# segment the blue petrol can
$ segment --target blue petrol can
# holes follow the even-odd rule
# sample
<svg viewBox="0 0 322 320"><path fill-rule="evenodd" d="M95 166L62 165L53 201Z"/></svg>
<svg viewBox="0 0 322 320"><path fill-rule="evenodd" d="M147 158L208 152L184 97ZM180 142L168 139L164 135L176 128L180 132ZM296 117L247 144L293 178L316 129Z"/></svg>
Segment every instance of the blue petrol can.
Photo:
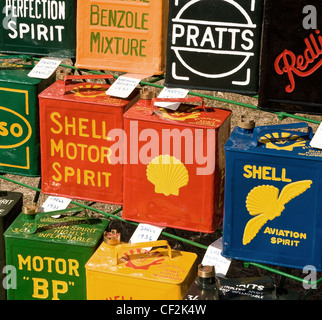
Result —
<svg viewBox="0 0 322 320"><path fill-rule="evenodd" d="M225 146L226 160L226 175L223 250L222 254L226 257L254 262L277 265L301 269L305 266L312 265L318 270L322 270L322 208L320 199L322 184L322 150L311 148L309 144L313 134L312 129L305 123L270 126L263 126L254 128L242 125L235 127Z"/></svg>

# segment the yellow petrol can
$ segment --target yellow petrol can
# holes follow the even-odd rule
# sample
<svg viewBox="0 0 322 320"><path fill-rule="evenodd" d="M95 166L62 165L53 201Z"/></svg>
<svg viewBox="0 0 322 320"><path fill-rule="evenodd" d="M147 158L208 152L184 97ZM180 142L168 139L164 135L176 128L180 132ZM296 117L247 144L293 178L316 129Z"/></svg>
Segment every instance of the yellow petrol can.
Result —
<svg viewBox="0 0 322 320"><path fill-rule="evenodd" d="M87 299L90 300L182 300L189 287L192 283L197 273L197 266L196 262L197 256L195 253L172 250L167 241L161 240L148 242L136 243L111 244L103 242L86 264L86 277Z"/></svg>

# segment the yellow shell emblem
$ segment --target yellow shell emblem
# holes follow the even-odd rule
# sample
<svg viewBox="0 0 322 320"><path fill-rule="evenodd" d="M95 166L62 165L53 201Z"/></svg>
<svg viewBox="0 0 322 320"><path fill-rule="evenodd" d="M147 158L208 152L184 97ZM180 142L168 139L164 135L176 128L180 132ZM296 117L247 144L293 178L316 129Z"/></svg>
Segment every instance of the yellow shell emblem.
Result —
<svg viewBox="0 0 322 320"><path fill-rule="evenodd" d="M187 110L181 111L169 112L165 109L163 108L159 108L159 111L162 117L165 119L180 121L184 121L188 119L198 119L201 114L200 112L192 108Z"/></svg>
<svg viewBox="0 0 322 320"><path fill-rule="evenodd" d="M277 133L267 134L263 136L259 139L260 142L266 145L266 148L280 150L293 151L294 148L299 147L305 147L306 143L305 139L297 135L286 132L280 132L282 133Z"/></svg>
<svg viewBox="0 0 322 320"><path fill-rule="evenodd" d="M252 241L260 230L269 220L273 220L281 215L285 208L285 205L289 203L292 199L297 197L311 187L312 181L310 180L303 180L288 184L281 191L274 186L268 185L264 185L258 186L251 190L247 196L246 201L246 206L250 215L255 216L248 221L244 230L243 239L243 245L246 245Z"/></svg>
<svg viewBox="0 0 322 320"><path fill-rule="evenodd" d="M147 174L147 178L155 187L155 193L162 193L166 196L172 195L179 196L179 189L187 185L189 180L189 176L188 171L182 162L174 157L169 155L160 155L155 158L148 164L146 174Z"/></svg>
<svg viewBox="0 0 322 320"><path fill-rule="evenodd" d="M80 85L76 87L75 87L70 91L72 92L77 96L81 97L94 98L100 96L106 96L106 91L107 89L97 84L86 84L88 85L83 84L85 85ZM94 91L89 91L92 90Z"/></svg>

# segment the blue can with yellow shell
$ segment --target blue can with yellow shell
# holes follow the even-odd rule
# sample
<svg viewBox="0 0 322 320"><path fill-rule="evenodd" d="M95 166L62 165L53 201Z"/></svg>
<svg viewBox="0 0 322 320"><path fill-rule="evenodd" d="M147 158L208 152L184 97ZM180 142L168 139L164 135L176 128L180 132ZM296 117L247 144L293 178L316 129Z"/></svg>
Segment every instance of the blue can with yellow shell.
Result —
<svg viewBox="0 0 322 320"><path fill-rule="evenodd" d="M313 135L312 128L305 123L297 123L281 125L256 127L252 121L244 121L234 128L225 146L226 159L225 206L223 229L223 255L230 258L242 260L302 269L305 265L312 265L318 270L322 270L322 208L319 201L322 185L322 151L309 146Z"/></svg>

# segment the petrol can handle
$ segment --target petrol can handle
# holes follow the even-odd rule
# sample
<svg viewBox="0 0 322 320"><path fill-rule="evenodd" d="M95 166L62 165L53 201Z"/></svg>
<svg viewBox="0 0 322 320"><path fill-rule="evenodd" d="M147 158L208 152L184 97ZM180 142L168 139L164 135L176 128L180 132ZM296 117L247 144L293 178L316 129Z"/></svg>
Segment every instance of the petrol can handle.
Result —
<svg viewBox="0 0 322 320"><path fill-rule="evenodd" d="M115 256L114 265L117 265L118 263L118 258L120 251L139 248L154 247L158 247L167 246L168 251L168 255L171 260L172 258L172 250L167 240L158 240L156 241L145 242L135 243L129 243L117 245L115 248Z"/></svg>
<svg viewBox="0 0 322 320"><path fill-rule="evenodd" d="M151 101L151 116L154 112L154 109L156 101L157 102L165 102L182 103L201 102L202 102L202 106L201 106L205 112L205 104L204 100L200 97L189 97L187 98L153 98Z"/></svg>
<svg viewBox="0 0 322 320"><path fill-rule="evenodd" d="M34 61L33 57L32 57L29 55L10 55L8 56L0 56L0 60L18 59L31 60L31 65L24 65L24 67L28 67L33 68L34 66Z"/></svg>
<svg viewBox="0 0 322 320"><path fill-rule="evenodd" d="M79 80L100 79L115 79L113 75L109 74L103 74L101 75L66 75L64 78L63 83L64 81L63 95L67 94L66 93L66 82L70 80Z"/></svg>
<svg viewBox="0 0 322 320"><path fill-rule="evenodd" d="M282 130L286 130L304 128L308 128L308 130L307 135L310 140L313 136L313 132L312 128L306 123L304 122L300 122L298 123L284 124L280 125L262 126L256 127L253 132L253 136L252 143L253 145L258 146L259 144L259 139L263 134L277 130L281 131Z"/></svg>

